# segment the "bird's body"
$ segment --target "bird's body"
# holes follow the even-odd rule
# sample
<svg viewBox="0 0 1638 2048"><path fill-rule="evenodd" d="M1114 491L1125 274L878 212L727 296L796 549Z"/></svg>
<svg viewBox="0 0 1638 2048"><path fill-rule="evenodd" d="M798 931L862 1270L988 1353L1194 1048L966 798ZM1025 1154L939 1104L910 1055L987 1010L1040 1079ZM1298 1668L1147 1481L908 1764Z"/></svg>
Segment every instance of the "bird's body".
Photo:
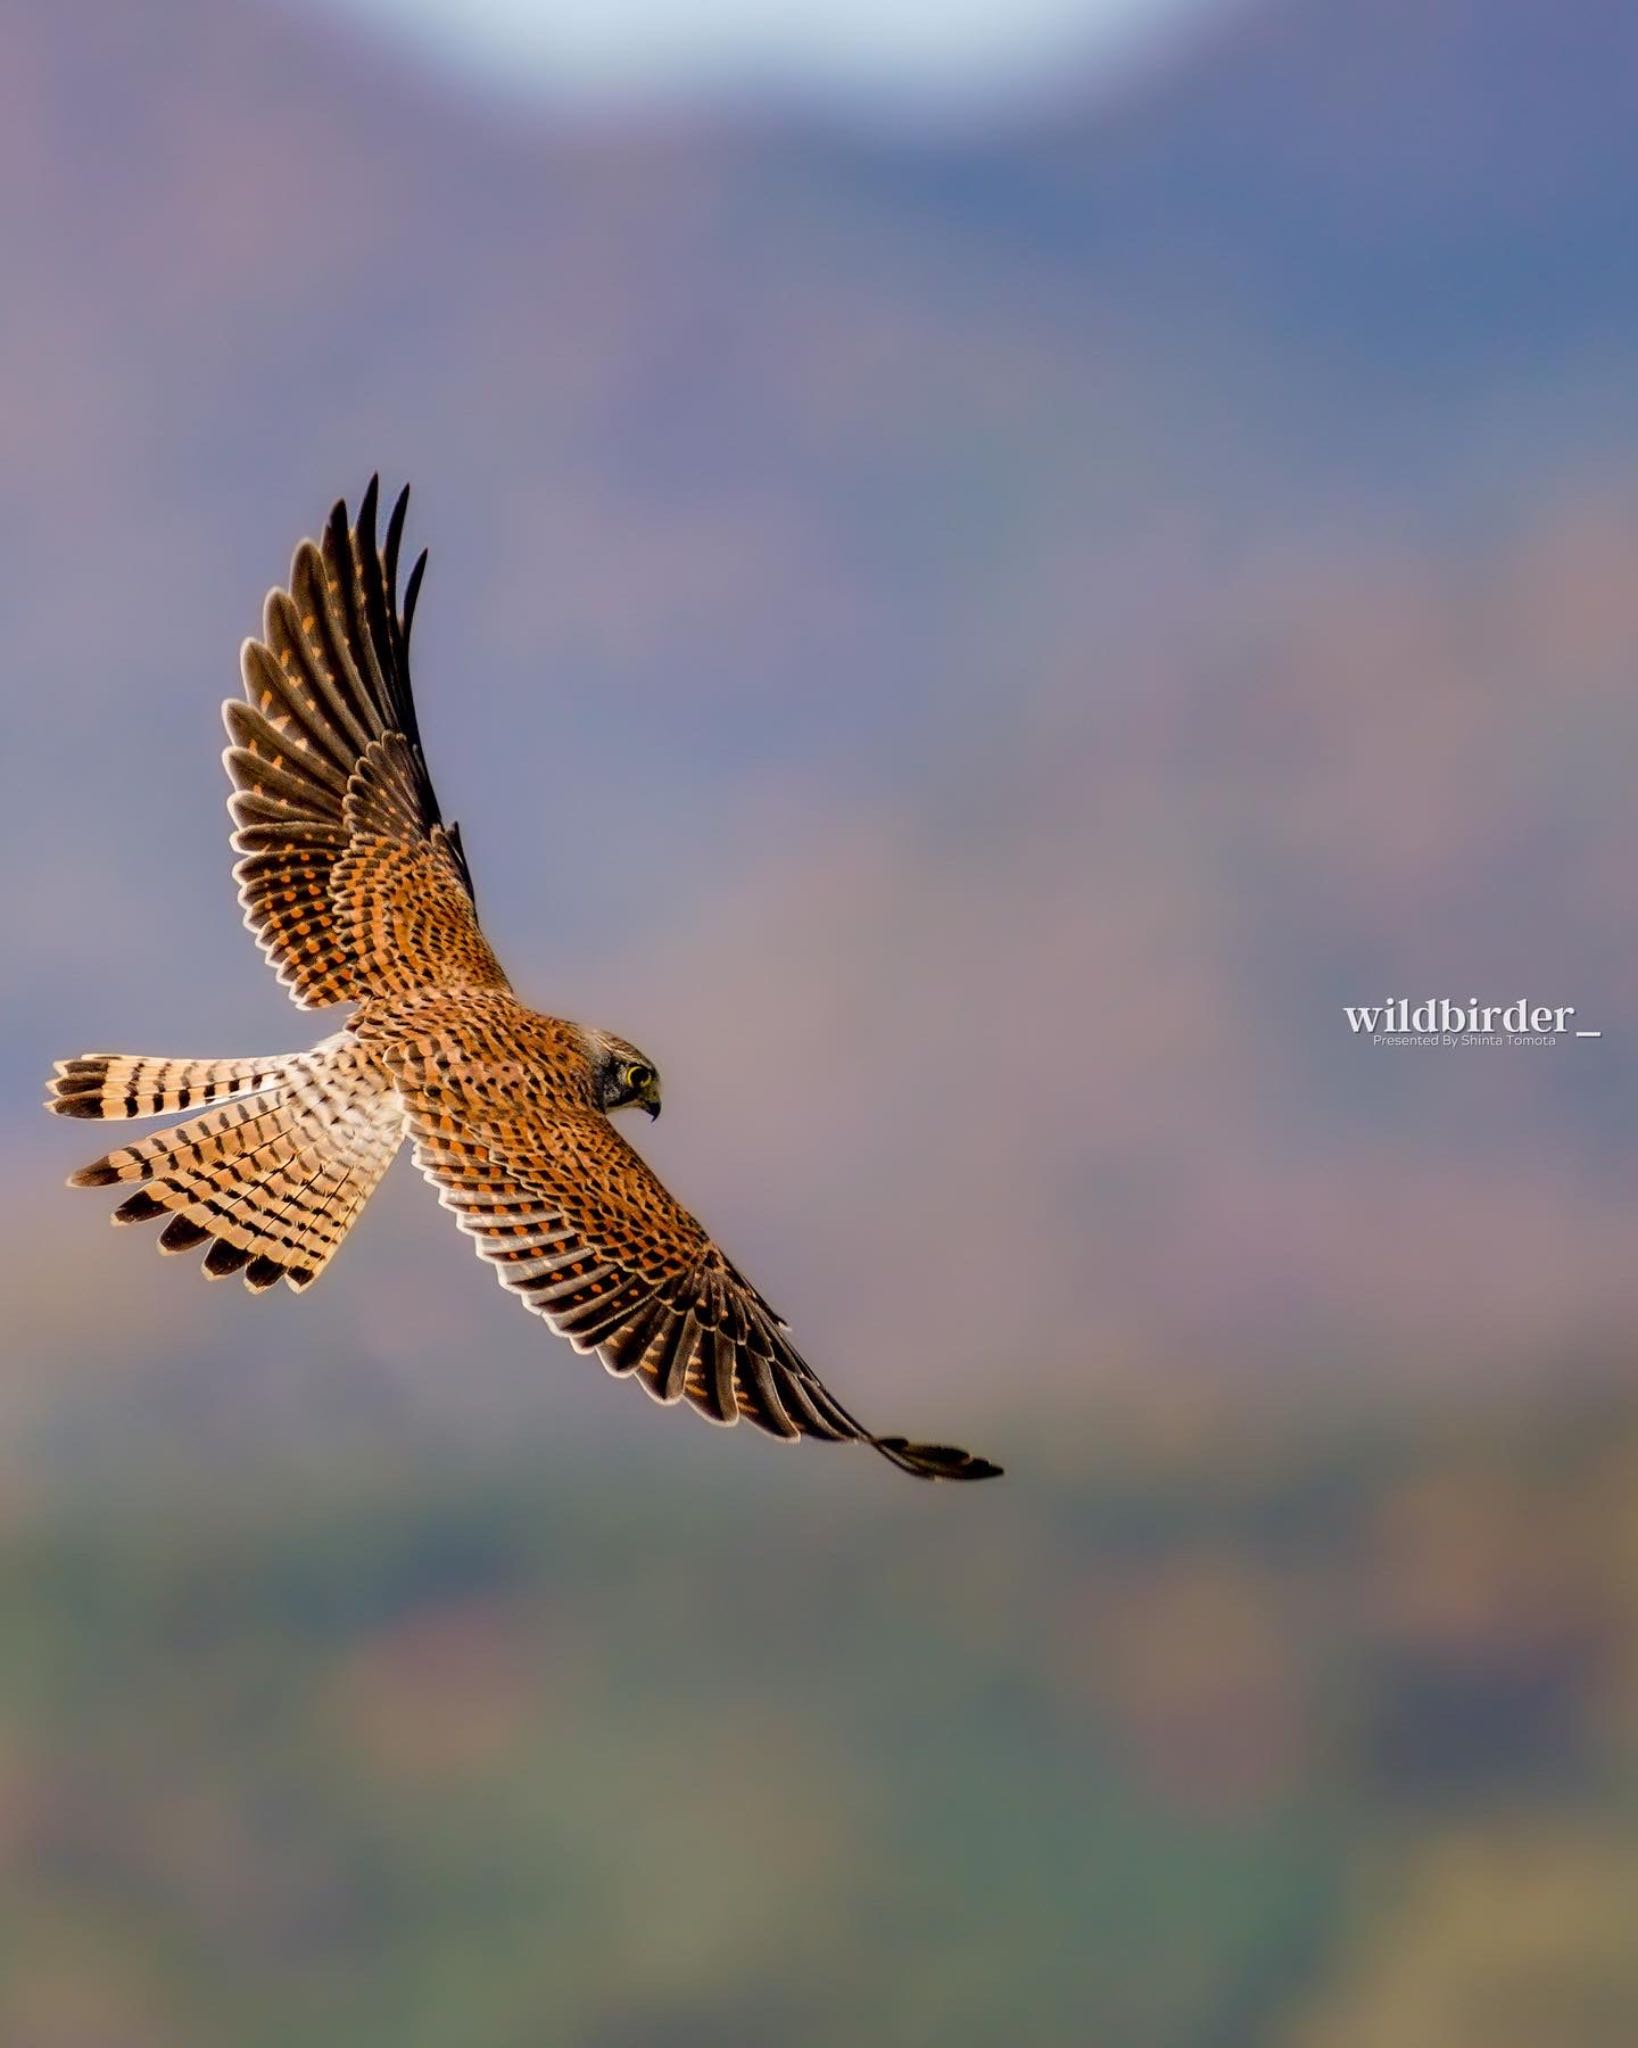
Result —
<svg viewBox="0 0 1638 2048"><path fill-rule="evenodd" d="M514 994L480 927L459 831L442 823L421 748L407 664L410 627L425 556L411 573L400 613L396 572L407 494L400 497L379 550L373 481L353 529L337 505L322 540L297 549L289 589L269 595L262 638L243 649L244 698L225 705L238 883L248 925L298 1006L355 1005L347 1024L306 1053L257 1059L179 1060L99 1054L59 1063L48 1105L60 1114L98 1119L189 1112L188 1120L117 1150L72 1177L74 1185L131 1185L115 1221L165 1220L163 1250L205 1249L205 1271L304 1290L324 1268L403 1143L503 1283L575 1345L664 1401L684 1400L721 1424L746 1418L776 1437L863 1441L918 1477L978 1479L999 1469L958 1449L875 1436L847 1412L795 1351L784 1323L613 1127L611 1110L660 1107L655 1065L622 1038L527 1009Z"/></svg>

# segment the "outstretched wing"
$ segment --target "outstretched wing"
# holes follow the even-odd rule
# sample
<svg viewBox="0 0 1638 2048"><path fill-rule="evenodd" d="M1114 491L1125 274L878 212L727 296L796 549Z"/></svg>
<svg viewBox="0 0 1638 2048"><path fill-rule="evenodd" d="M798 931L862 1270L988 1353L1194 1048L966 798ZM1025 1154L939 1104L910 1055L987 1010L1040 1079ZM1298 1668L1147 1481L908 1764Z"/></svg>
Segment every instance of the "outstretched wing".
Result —
<svg viewBox="0 0 1638 2048"><path fill-rule="evenodd" d="M486 1119L440 1101L437 1091L404 1089L417 1164L502 1282L580 1351L594 1351L611 1375L636 1377L661 1402L686 1401L719 1425L744 1419L777 1437L863 1442L909 1473L928 1479L978 1479L998 1475L999 1466L955 1448L874 1435L840 1404L796 1351L783 1321L601 1114L523 1109Z"/></svg>
<svg viewBox="0 0 1638 2048"><path fill-rule="evenodd" d="M268 595L262 640L247 640L241 657L245 699L225 703L234 849L242 856L234 870L247 924L297 1004L307 1008L424 988L507 986L478 922L471 883L456 827L443 825L420 744L408 666L409 635L426 555L412 569L400 612L396 571L409 491L399 495L382 550L376 540L378 482L372 478L351 530L344 502L335 505L321 543L303 542L294 555L289 588Z"/></svg>

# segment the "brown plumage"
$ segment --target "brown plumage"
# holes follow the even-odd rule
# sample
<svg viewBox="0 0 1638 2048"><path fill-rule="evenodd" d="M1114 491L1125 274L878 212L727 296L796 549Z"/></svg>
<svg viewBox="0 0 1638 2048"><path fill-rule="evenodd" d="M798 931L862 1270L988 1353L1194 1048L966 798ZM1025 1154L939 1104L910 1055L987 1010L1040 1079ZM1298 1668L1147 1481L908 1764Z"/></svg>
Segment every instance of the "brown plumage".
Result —
<svg viewBox="0 0 1638 2048"><path fill-rule="evenodd" d="M244 699L225 704L237 881L247 924L298 1007L356 1004L347 1026L306 1054L208 1061L93 1054L58 1064L47 1105L63 1116L109 1118L200 1112L81 1170L71 1184L130 1186L115 1221L164 1220L162 1250L203 1249L207 1274L241 1273L248 1287L309 1286L333 1254L402 1142L500 1281L575 1346L666 1402L685 1401L719 1424L747 1419L774 1436L864 1442L920 1478L978 1479L1000 1469L963 1451L871 1433L838 1402L797 1352L781 1319L613 1127L611 1109L660 1106L654 1065L622 1039L531 1011L517 1000L481 930L458 830L442 822L422 751L408 674L409 637L425 554L396 595L407 490L377 545L377 484L371 480L354 527L338 503L321 541L297 548L288 589L268 596L262 639L243 648Z"/></svg>

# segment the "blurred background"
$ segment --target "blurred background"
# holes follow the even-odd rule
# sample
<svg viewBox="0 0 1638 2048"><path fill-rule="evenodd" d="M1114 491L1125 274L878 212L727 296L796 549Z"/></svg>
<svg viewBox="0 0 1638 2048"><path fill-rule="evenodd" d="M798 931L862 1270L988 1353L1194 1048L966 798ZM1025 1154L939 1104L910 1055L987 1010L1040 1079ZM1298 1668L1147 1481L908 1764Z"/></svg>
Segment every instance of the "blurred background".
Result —
<svg viewBox="0 0 1638 2048"><path fill-rule="evenodd" d="M0 0L0 527L5 1355L0 1394L0 2038L11 2048L444 2048L933 2048L1622 2048L1638 2037L1638 1230L1633 758L1638 739L1638 15L1619 0L1044 0L822 9L440 0ZM297 1048L329 1026L290 1010L241 929L228 874L217 704L294 542L379 467L433 555L416 636L423 723L445 813L461 818L489 932L526 997L628 1034L662 1062L668 1111L642 1146L784 1310L835 1388L878 1426L969 1442L1010 1468L993 1488L918 1490L872 1459L711 1431L604 1379L501 1296L404 1164L311 1297L210 1287L61 1182L99 1143L37 1108L50 1059L89 1048L208 1054ZM1372 1048L1341 1011L1399 995L1573 1004L1600 1041L1449 1052Z"/></svg>

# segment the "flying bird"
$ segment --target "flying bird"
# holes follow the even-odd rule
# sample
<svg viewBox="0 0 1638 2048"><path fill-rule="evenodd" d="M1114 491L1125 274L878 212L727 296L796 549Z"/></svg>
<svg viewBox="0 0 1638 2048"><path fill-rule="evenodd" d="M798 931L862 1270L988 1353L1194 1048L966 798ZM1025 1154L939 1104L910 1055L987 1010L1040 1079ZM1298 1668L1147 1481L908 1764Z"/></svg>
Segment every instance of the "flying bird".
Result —
<svg viewBox="0 0 1638 2048"><path fill-rule="evenodd" d="M47 1106L64 1117L125 1120L188 1112L187 1120L118 1148L71 1176L70 1186L126 1186L115 1223L160 1222L163 1252L204 1249L204 1272L304 1292L326 1267L402 1144L503 1285L572 1345L665 1403L684 1402L719 1425L745 1420L777 1438L865 1443L902 1470L925 1479L982 1480L1001 1468L961 1449L874 1434L840 1403L796 1350L785 1322L613 1126L614 1111L661 1111L657 1064L616 1034L535 1012L519 1001L482 931L458 827L442 822L422 748L410 683L409 642L425 552L397 593L407 488L377 542L378 480L371 479L354 524L338 502L320 540L297 547L288 586L268 595L261 636L242 648L243 695L224 704L236 881L247 925L298 1008L353 1007L345 1025L306 1052L262 1058L182 1059L94 1053L57 1063Z"/></svg>

